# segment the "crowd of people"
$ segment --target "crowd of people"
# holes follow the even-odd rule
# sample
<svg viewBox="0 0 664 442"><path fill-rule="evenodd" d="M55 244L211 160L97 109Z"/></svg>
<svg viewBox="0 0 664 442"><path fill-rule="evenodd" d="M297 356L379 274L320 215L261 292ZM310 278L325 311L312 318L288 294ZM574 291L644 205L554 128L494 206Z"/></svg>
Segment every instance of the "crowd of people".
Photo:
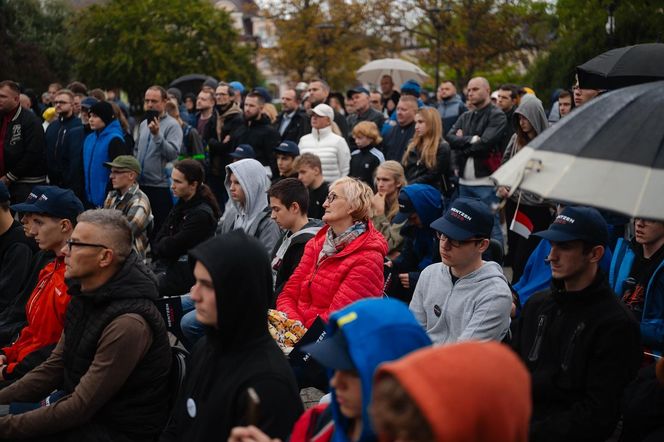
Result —
<svg viewBox="0 0 664 442"><path fill-rule="evenodd" d="M549 110L530 88L504 84L493 90L486 78L474 77L459 92L453 81L443 80L432 97L413 79L397 87L386 74L375 91L360 85L339 94L321 79L284 90L278 110L265 87L245 88L240 82L204 82L196 95L155 85L145 89L142 119L137 121L116 91L90 90L81 82L50 85L41 105L25 99L21 84L0 80L0 439L47 441L181 441L226 440L232 442L295 441L658 441L664 433L664 363L657 364L664 346L664 221L627 217L590 207L565 205L518 189L496 186L489 176L544 131L606 91L575 87L558 91ZM327 393L319 404L304 411L299 391L313 386ZM188 356L185 370L178 370L175 348ZM164 299L177 303L177 314L160 310ZM527 218L533 234L512 227Z"/></svg>

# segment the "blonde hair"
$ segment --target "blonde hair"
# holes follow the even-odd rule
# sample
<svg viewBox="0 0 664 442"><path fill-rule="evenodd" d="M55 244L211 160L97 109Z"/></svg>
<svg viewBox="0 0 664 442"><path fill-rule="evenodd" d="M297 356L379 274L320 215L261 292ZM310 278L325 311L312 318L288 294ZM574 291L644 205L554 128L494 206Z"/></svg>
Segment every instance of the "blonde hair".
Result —
<svg viewBox="0 0 664 442"><path fill-rule="evenodd" d="M371 201L373 197L373 191L367 184L355 178L349 177L344 177L334 181L329 187L331 189L336 186L339 186L340 191L351 206L352 211L350 215L355 220L368 221L371 216Z"/></svg>
<svg viewBox="0 0 664 442"><path fill-rule="evenodd" d="M378 128L374 122L368 121L362 121L355 126L352 131L352 136L355 137L363 136L372 140L372 144L377 145L383 140L379 133Z"/></svg>
<svg viewBox="0 0 664 442"><path fill-rule="evenodd" d="M422 117L426 125L427 131L423 136L415 133L404 154L402 160L403 166L407 165L407 159L411 151L416 150L427 168L432 169L436 166L437 160L436 155L442 136L442 124L440 115L436 109L429 107L418 109L416 114Z"/></svg>
<svg viewBox="0 0 664 442"><path fill-rule="evenodd" d="M271 123L274 124L276 121L278 114L276 107L271 103L265 103L263 107L262 113L268 117Z"/></svg>
<svg viewBox="0 0 664 442"><path fill-rule="evenodd" d="M389 210L386 211L386 216L388 220L392 220L399 210L398 202L397 204L399 192L407 183L403 166L395 160L389 160L380 164L376 169L374 176L374 185L377 186L375 179L379 170L384 170L389 173L391 177L395 182L397 189L394 195L386 196L386 206Z"/></svg>
<svg viewBox="0 0 664 442"><path fill-rule="evenodd" d="M165 105L165 109L166 113L167 113L178 122L180 126L184 126L184 122L181 118L177 104L176 106L172 101L167 101Z"/></svg>

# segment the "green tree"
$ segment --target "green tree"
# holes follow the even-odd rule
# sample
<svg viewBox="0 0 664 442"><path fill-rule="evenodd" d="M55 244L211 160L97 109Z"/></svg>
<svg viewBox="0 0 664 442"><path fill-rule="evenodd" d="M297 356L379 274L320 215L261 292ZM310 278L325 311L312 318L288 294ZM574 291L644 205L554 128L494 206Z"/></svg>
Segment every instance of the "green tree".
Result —
<svg viewBox="0 0 664 442"><path fill-rule="evenodd" d="M555 39L548 52L544 53L534 64L529 73L529 78L536 90L543 92L545 97L557 88L569 88L574 84L575 67L611 48L649 42L662 41L664 30L664 9L661 2L653 0L623 0L619 1L599 0L592 1L558 0L555 12L557 20ZM608 8L612 4L616 7L614 12L615 22L615 33L608 36L606 28L608 17Z"/></svg>
<svg viewBox="0 0 664 442"><path fill-rule="evenodd" d="M65 25L67 16L70 12L64 0L55 0L47 2L36 0L0 0L0 52L2 60L0 64L0 79L13 79L38 90L44 90L51 81L68 81L71 64L67 53Z"/></svg>
<svg viewBox="0 0 664 442"><path fill-rule="evenodd" d="M266 54L275 68L288 75L294 80L310 80L317 77L324 78L334 89L341 89L356 82L355 71L369 58L383 53L385 42L371 28L373 17L372 5L369 1L355 0L282 0L271 3L266 9L268 18L272 20L275 26L278 43L277 47L266 50Z"/></svg>
<svg viewBox="0 0 664 442"><path fill-rule="evenodd" d="M146 88L153 84L166 85L179 76L190 73L203 73L222 79L240 80L246 84L257 84L259 75L253 60L254 48L241 43L228 14L224 11L214 8L210 2L205 0L111 0L102 5L94 5L79 12L72 20L70 42L77 72L81 80L91 85L107 88L120 87L127 91L132 102L139 103Z"/></svg>

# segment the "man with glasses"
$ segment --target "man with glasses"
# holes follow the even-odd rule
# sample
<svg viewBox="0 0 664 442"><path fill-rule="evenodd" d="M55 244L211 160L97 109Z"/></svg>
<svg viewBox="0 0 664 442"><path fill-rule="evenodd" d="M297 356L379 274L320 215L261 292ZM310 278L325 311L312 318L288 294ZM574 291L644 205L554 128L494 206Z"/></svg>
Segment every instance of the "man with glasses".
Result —
<svg viewBox="0 0 664 442"><path fill-rule="evenodd" d="M432 264L422 271L410 304L410 309L436 345L469 340L502 340L508 332L512 305L511 291L498 263L482 261L482 254L489 246L494 219L489 207L479 199L458 198L442 217L430 224L437 233L441 263Z"/></svg>
<svg viewBox="0 0 664 442"><path fill-rule="evenodd" d="M159 115L150 121L144 120L140 125L134 153L141 166L141 173L138 180L143 191L149 197L154 217L154 232L159 231L161 224L168 214L173 205L168 175L165 170L167 164L177 159L182 145L183 133L181 126L177 121L165 112L165 105L168 100L166 90L160 86L152 86L146 90L144 98L144 111L155 111Z"/></svg>
<svg viewBox="0 0 664 442"><path fill-rule="evenodd" d="M74 113L74 94L65 88L55 93L54 103L58 118L49 125L45 135L49 184L71 189L80 197L84 197L82 153L85 133L82 122Z"/></svg>
<svg viewBox="0 0 664 442"><path fill-rule="evenodd" d="M158 294L153 276L132 250L131 229L121 213L115 210L99 209L82 213L67 245L63 248L69 291L72 297L66 313L64 330L55 348L46 361L12 385L0 391L0 405L48 399L30 405L24 404L23 414L14 414L10 405L8 416L0 417L0 438L35 438L39 440L51 440L48 436L61 440L153 440L163 427L168 409L168 380L171 356L167 333L162 317L153 303Z"/></svg>
<svg viewBox="0 0 664 442"><path fill-rule="evenodd" d="M70 300L65 280L65 268L63 248L71 236L77 217L83 210L83 205L72 191L53 186L41 187L42 193L33 203L25 203L12 206L15 211L32 213L31 233L34 237L41 250L55 253L55 258L42 269L26 305L26 324L15 341L0 350L0 387L12 383L46 360L60 338L65 323L65 312Z"/></svg>
<svg viewBox="0 0 664 442"><path fill-rule="evenodd" d="M22 109L19 102L20 88L18 84L10 80L0 81L0 180L9 188L12 203L23 202L27 197L34 185L46 183L47 168L45 155L44 132L40 122L34 113Z"/></svg>
<svg viewBox="0 0 664 442"><path fill-rule="evenodd" d="M146 260L149 252L148 231L153 222L153 218L149 198L140 190L137 179L141 172L141 167L137 160L131 155L122 155L117 157L111 162L104 163L105 167L110 168L110 179L113 189L108 194L104 203L104 208L120 210L127 220L132 230L134 250L138 253L142 260Z"/></svg>

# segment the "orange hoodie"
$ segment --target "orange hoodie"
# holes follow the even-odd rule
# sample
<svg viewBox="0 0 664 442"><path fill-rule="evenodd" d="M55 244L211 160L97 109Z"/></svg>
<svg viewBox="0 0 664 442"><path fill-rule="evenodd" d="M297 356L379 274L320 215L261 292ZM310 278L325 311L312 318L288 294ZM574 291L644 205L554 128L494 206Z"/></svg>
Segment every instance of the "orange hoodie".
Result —
<svg viewBox="0 0 664 442"><path fill-rule="evenodd" d="M467 342L419 350L397 361L383 365L377 370L376 381L386 374L392 375L408 393L430 425L437 442L526 442L528 438L528 429L531 412L531 397L530 376L525 366L509 348L496 342Z"/></svg>

